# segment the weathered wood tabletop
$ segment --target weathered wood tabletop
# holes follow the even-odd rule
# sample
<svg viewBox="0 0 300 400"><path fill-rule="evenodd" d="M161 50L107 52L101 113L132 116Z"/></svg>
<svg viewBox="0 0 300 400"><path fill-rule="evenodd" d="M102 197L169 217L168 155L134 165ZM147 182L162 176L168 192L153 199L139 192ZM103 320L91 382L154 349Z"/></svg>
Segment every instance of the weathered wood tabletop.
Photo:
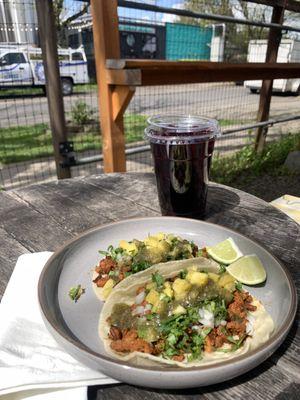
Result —
<svg viewBox="0 0 300 400"><path fill-rule="evenodd" d="M0 296L2 296L17 259L23 253L57 249L64 241L89 228L100 224L132 217L160 215L154 178L152 174L112 174L73 179L37 185L0 193ZM252 371L228 382L208 387L184 391L144 389L124 384L89 388L89 399L201 399L289 399L300 399L300 337L297 322L299 314L285 342L269 359ZM282 213L267 203L249 194L225 186L210 184L206 220L235 229L262 244L289 268L299 291L300 285L300 230L298 225Z"/></svg>

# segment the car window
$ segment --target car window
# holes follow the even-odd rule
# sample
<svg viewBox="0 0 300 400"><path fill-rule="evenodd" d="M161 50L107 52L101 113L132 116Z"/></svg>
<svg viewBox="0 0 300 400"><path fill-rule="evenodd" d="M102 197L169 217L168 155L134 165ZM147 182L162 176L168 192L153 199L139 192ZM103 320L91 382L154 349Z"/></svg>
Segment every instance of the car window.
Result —
<svg viewBox="0 0 300 400"><path fill-rule="evenodd" d="M75 61L83 60L83 54L79 52L75 53L72 53L72 60Z"/></svg>
<svg viewBox="0 0 300 400"><path fill-rule="evenodd" d="M25 57L24 57L23 53L6 53L1 59L1 64L8 65L24 63L26 63ZM3 62L4 60L4 64Z"/></svg>

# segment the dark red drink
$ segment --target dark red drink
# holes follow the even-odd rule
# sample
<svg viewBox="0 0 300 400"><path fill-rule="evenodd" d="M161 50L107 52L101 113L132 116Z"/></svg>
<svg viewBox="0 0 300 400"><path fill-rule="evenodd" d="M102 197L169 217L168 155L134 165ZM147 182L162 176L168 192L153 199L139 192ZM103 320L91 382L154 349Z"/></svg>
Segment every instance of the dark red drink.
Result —
<svg viewBox="0 0 300 400"><path fill-rule="evenodd" d="M159 200L161 209L163 215L173 215L200 219L204 217L206 203L208 179L212 155L214 147L215 138L219 133L217 121L206 119L201 117L179 116L160 116L158 117L153 117L148 120L150 126L146 130L146 135L150 140L156 176Z"/></svg>

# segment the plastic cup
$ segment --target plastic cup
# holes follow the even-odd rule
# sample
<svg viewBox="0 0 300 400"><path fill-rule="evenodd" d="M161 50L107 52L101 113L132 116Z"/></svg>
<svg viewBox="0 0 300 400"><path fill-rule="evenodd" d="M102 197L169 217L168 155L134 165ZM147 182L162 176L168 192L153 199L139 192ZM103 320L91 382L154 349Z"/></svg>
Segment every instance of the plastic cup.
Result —
<svg viewBox="0 0 300 400"><path fill-rule="evenodd" d="M221 134L216 120L206 118L198 116L172 115L151 116L148 120L148 126L145 130L145 135L150 142L153 157L158 193L162 215L187 217L201 219L204 217L206 204L208 185L209 173L214 146L215 138Z"/></svg>

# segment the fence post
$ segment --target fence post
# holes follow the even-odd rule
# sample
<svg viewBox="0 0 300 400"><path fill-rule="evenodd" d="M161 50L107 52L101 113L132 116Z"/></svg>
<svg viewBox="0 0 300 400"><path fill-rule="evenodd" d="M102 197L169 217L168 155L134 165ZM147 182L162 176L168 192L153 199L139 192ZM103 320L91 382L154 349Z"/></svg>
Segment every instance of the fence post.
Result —
<svg viewBox="0 0 300 400"><path fill-rule="evenodd" d="M125 143L123 117L122 113L118 115L118 118L114 118L113 92L118 93L117 89L107 83L106 76L106 59L120 59L120 45L118 23L117 0L91 0L91 6L93 22L93 30L97 80L99 97L99 109L103 148L104 168L105 172L126 172ZM128 92L126 103L130 100L131 93Z"/></svg>
<svg viewBox="0 0 300 400"><path fill-rule="evenodd" d="M38 20L39 32L46 83L46 87L49 113L52 136L57 175L58 179L70 178L71 174L70 167L62 167L61 163L65 160L59 151L60 143L67 141L67 134L64 110L63 98L61 86L57 48L57 39L55 21L52 0L36 0L36 5Z"/></svg>
<svg viewBox="0 0 300 400"><path fill-rule="evenodd" d="M259 110L258 108L257 121L259 122L266 121L269 117L270 106L272 93L273 84L273 80L264 80L260 91ZM266 63L275 63L277 60L277 56L280 43L282 35L281 29L277 28L270 28L268 38L268 43L266 57ZM256 132L255 143L255 149L257 153L261 153L264 147L265 142L268 130L267 126L263 127L259 127ZM275 6L273 9L271 22L274 23L282 24L284 15L285 8L280 6Z"/></svg>

